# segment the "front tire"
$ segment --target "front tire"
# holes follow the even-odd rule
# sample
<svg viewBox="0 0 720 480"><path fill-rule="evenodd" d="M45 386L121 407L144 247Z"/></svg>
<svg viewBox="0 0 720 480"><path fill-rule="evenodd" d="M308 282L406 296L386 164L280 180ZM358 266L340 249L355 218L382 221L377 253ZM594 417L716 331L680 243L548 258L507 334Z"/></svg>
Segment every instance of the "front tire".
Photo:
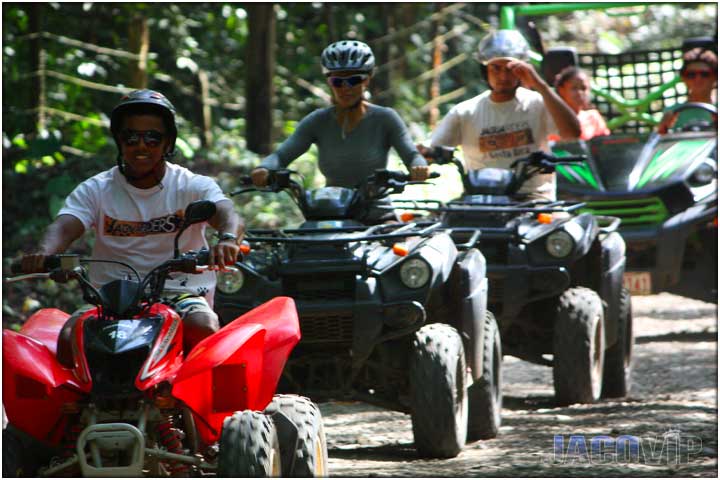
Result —
<svg viewBox="0 0 720 480"><path fill-rule="evenodd" d="M455 329L445 324L430 324L421 328L415 335L410 366L410 384L411 418L416 449L421 456L435 458L449 458L457 456L464 446L467 434L468 400L466 392L466 380L467 376L464 351L461 337Z"/></svg>
<svg viewBox="0 0 720 480"><path fill-rule="evenodd" d="M631 380L633 361L633 352L634 338L631 299L629 291L623 287L620 297L617 342L606 351L602 392L602 396L608 398L624 397L629 393L631 386Z"/></svg>
<svg viewBox="0 0 720 480"><path fill-rule="evenodd" d="M284 475L292 477L328 477L328 458L326 438L323 426L322 418L319 408L306 397L285 394L274 396L271 402L265 410L266 414L274 418L278 415L283 415L297 428L297 445L282 445L282 453L287 453L286 449L290 447L292 454L290 468L284 470ZM294 437L294 435L284 435L283 429L286 424L282 422L275 422L281 438Z"/></svg>
<svg viewBox="0 0 720 480"><path fill-rule="evenodd" d="M601 300L597 293L589 288L575 287L567 290L560 295L556 312L553 337L553 374L556 399L558 404L565 405L576 403L591 403L597 400L600 396L605 350L603 306Z"/></svg>
<svg viewBox="0 0 720 480"><path fill-rule="evenodd" d="M502 397L502 358L500 334L495 318L490 311L486 311L483 336L483 362L482 375L468 388L469 406L468 429L467 437L469 441L496 438L501 423Z"/></svg>
<svg viewBox="0 0 720 480"><path fill-rule="evenodd" d="M275 426L270 417L258 412L246 410L235 413L224 420L219 446L218 477L278 477L282 476L281 465L281 458L277 432Z"/></svg>

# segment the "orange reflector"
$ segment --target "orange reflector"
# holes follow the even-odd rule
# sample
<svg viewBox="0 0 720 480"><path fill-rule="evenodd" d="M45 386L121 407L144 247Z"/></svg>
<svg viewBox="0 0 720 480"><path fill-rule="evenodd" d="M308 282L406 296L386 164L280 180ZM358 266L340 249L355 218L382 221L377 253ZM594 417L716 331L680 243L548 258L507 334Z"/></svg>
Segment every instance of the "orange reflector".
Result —
<svg viewBox="0 0 720 480"><path fill-rule="evenodd" d="M546 213L539 213L537 217L537 221L542 224L548 224L552 222L552 214Z"/></svg>
<svg viewBox="0 0 720 480"><path fill-rule="evenodd" d="M397 243L393 245L393 252L395 255L402 256L407 256L409 252L408 246L402 243Z"/></svg>
<svg viewBox="0 0 720 480"><path fill-rule="evenodd" d="M400 220L403 222L408 222L412 221L415 217L414 213L410 212L402 212L404 213L400 214Z"/></svg>
<svg viewBox="0 0 720 480"><path fill-rule="evenodd" d="M175 399L170 396L156 396L154 402L157 407L161 409L167 409L175 407Z"/></svg>
<svg viewBox="0 0 720 480"><path fill-rule="evenodd" d="M718 227L718 217L716 216L713 221L713 225L716 227Z"/></svg>
<svg viewBox="0 0 720 480"><path fill-rule="evenodd" d="M80 412L80 408L78 404L74 402L69 402L71 403L66 403L62 404L61 408L61 412L64 414L73 414L78 413Z"/></svg>
<svg viewBox="0 0 720 480"><path fill-rule="evenodd" d="M247 255L251 250L250 244L244 241L239 245L240 252L245 255Z"/></svg>

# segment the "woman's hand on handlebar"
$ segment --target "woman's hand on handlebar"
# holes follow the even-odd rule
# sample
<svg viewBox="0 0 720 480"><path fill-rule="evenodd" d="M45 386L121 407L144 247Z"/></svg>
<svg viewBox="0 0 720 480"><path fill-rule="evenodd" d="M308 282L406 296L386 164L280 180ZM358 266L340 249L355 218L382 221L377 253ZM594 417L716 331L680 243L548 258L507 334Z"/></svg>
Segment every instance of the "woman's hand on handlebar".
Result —
<svg viewBox="0 0 720 480"><path fill-rule="evenodd" d="M413 166L410 170L410 181L424 181L428 179L429 175L429 166Z"/></svg>
<svg viewBox="0 0 720 480"><path fill-rule="evenodd" d="M263 187L267 186L269 174L269 170L263 167L257 167L251 171L250 176L253 184L257 187Z"/></svg>

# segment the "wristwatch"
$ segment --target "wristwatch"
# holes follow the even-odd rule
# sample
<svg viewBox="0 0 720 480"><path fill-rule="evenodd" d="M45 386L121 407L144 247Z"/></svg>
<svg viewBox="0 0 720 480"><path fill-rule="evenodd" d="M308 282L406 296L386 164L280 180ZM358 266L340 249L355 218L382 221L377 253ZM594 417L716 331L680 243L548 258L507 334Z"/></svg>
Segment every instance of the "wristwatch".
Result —
<svg viewBox="0 0 720 480"><path fill-rule="evenodd" d="M229 232L227 232L219 234L219 238L218 242L221 242L230 240L237 244L238 239L237 235Z"/></svg>

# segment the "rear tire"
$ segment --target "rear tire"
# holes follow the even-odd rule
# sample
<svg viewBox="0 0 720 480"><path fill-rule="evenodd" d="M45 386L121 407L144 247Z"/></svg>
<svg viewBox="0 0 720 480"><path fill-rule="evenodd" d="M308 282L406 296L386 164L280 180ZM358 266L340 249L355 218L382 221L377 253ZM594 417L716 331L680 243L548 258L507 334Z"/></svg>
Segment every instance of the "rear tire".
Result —
<svg viewBox="0 0 720 480"><path fill-rule="evenodd" d="M602 396L608 398L625 397L631 389L631 380L633 361L633 352L634 338L631 299L629 291L623 287L620 297L617 340L615 344L606 351L605 356Z"/></svg>
<svg viewBox="0 0 720 480"><path fill-rule="evenodd" d="M224 420L219 446L218 477L282 477L281 464L281 458L277 433L275 426L270 417L258 412L246 410L235 413Z"/></svg>
<svg viewBox="0 0 720 480"><path fill-rule="evenodd" d="M436 323L424 326L415 335L409 373L410 380L411 418L416 449L421 456L435 458L449 458L457 456L464 446L467 434L468 402L466 387L467 374L462 339L456 330L449 325Z"/></svg>
<svg viewBox="0 0 720 480"><path fill-rule="evenodd" d="M502 362L501 343L499 331L495 318L490 311L486 311L484 326L483 347L483 363L482 374L468 389L469 404L468 431L467 435L469 441L496 438L501 422L502 398Z"/></svg>
<svg viewBox="0 0 720 480"><path fill-rule="evenodd" d="M276 415L284 415L297 427L297 445L281 445L282 452L286 454L289 447L292 452L291 468L284 470L284 475L292 477L328 477L328 458L326 438L323 426L322 418L319 408L306 397L284 394L286 395L276 395L265 410L266 414L272 417ZM280 438L286 438L282 429L285 424L280 422L275 422Z"/></svg>
<svg viewBox="0 0 720 480"><path fill-rule="evenodd" d="M595 291L582 287L575 287L567 290L560 295L555 320L553 338L553 374L556 399L558 404L565 405L576 403L591 403L599 399L603 374L605 348L603 309L601 299Z"/></svg>

